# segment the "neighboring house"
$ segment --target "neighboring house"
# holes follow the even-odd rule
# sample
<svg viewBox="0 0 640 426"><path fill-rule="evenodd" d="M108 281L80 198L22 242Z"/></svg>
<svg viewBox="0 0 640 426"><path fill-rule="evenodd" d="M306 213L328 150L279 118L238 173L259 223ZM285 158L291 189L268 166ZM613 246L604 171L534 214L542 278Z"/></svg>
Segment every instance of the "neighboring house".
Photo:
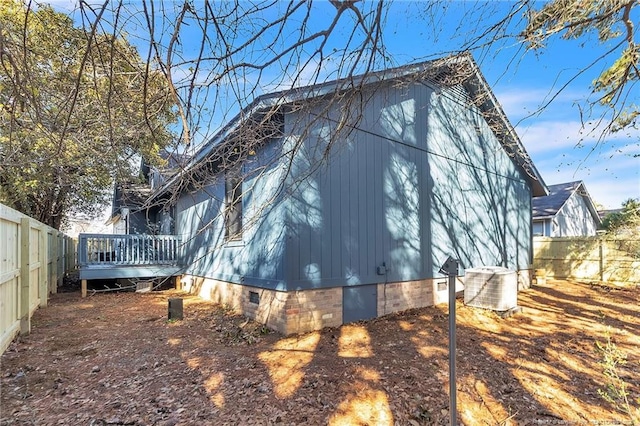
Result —
<svg viewBox="0 0 640 426"><path fill-rule="evenodd" d="M112 214L110 219L106 224L113 224L113 234L144 234L146 233L155 234L155 226L157 209L152 208L148 208L151 191L149 184L143 183L116 183L112 203Z"/></svg>
<svg viewBox="0 0 640 426"><path fill-rule="evenodd" d="M137 234L168 235L174 233L174 211L165 203L155 203L150 201L150 196L153 190L162 186L166 179L180 172L182 166L188 159L187 155L174 153L163 150L158 154L166 163L165 167L159 168L150 166L141 159L140 172L143 183L127 183L117 182L114 186L111 215L106 224L113 225L113 234Z"/></svg>
<svg viewBox="0 0 640 426"><path fill-rule="evenodd" d="M172 178L175 174L180 173L183 167L189 160L189 156L185 153L180 153L163 149L159 152L159 156L165 161L165 165L162 167L155 167L143 163L141 170L146 180L149 184L152 190L160 187L165 184L166 180Z"/></svg>
<svg viewBox="0 0 640 426"><path fill-rule="evenodd" d="M623 210L622 208L618 208L616 209L612 209L598 210L597 212L601 222L605 219L605 217L611 214L617 214L622 212Z"/></svg>
<svg viewBox="0 0 640 426"><path fill-rule="evenodd" d="M549 195L536 197L532 200L533 212L533 235L553 237L594 236L601 225L601 219L595 206L582 180L554 185L549 185Z"/></svg>
<svg viewBox="0 0 640 426"><path fill-rule="evenodd" d="M295 333L366 319L410 308L427 306L446 300L446 279L437 271L449 255L457 257L465 268L495 265L518 271L522 285L528 285L532 260L531 197L547 194L545 185L470 55L461 55L369 74L365 77L342 80L260 96L204 145L179 172L154 193L154 202L165 201L175 209L175 230L184 245L184 288L220 302L232 304L244 314L286 334ZM233 156L237 164L230 167L224 164Z"/></svg>

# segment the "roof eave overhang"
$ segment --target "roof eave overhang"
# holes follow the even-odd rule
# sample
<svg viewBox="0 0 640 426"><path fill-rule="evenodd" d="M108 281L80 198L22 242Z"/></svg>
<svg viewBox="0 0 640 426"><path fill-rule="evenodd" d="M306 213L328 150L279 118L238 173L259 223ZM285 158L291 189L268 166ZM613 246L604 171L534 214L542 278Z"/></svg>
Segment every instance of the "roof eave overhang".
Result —
<svg viewBox="0 0 640 426"><path fill-rule="evenodd" d="M533 197L549 195L549 191L543 179L531 160L523 145L480 71L477 65L470 54L463 54L455 56L371 73L365 75L348 78L306 87L281 91L259 96L238 114L197 151L183 169L172 177L153 194L152 198L156 199L169 192L176 182L208 156L214 148L222 142L240 126L243 120L269 108L279 105L286 105L297 101L310 99L382 81L400 78L424 72L439 67L457 65L469 65L472 70L473 82L471 86L485 95L484 107L496 112L506 140L501 140L502 146L520 168L530 185Z"/></svg>
<svg viewBox="0 0 640 426"><path fill-rule="evenodd" d="M467 88L475 98L483 100L477 106L481 111L490 125L486 114L494 114L500 127L502 127L502 135L496 134L506 152L514 159L514 161L520 168L530 184L533 197L545 196L549 194L549 190L543 179L526 150L495 96L480 71L478 66L470 55L466 55L465 58L473 70L473 79Z"/></svg>
<svg viewBox="0 0 640 426"><path fill-rule="evenodd" d="M577 193L583 197L589 211L597 225L602 225L602 220L599 215L595 205L583 182L576 188L576 191L582 191Z"/></svg>

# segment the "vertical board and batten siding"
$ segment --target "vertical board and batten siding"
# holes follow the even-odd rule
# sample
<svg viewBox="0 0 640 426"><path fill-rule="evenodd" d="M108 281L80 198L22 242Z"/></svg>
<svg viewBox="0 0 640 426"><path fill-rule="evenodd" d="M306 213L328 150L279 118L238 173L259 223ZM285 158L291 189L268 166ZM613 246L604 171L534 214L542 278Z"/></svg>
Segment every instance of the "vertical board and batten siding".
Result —
<svg viewBox="0 0 640 426"><path fill-rule="evenodd" d="M201 189L181 196L177 205L177 232L185 243L187 274L236 283L288 291L438 278L438 269L448 255L457 256L464 267L503 266L513 269L528 269L531 262L531 189L526 178L502 147L484 119L465 99L454 99L445 91L435 97L433 90L422 84L393 85L386 83L364 94L360 119L340 135L326 158L328 140L336 137L340 106L334 105L327 114L321 101L284 115L284 140L272 142L255 160L260 173L251 173L252 164L245 165L243 188L243 241L224 242L224 177L220 175ZM262 157L270 159L270 167L260 168ZM277 194L283 178L287 178L283 195ZM300 148L292 159L287 154L295 146Z"/></svg>
<svg viewBox="0 0 640 426"><path fill-rule="evenodd" d="M466 100L455 100L443 95L432 98L429 116L428 146L429 151L429 166L432 183L429 203L431 214L430 225L433 241L433 260L443 259L452 251L464 268L484 266L502 266L514 270L525 270L531 267L531 190L526 177L503 148L486 121L479 112L469 106Z"/></svg>
<svg viewBox="0 0 640 426"><path fill-rule="evenodd" d="M290 289L298 289L367 284L408 280L418 276L427 276L426 269L431 269L431 260L424 254L429 245L428 232L422 233L421 227L426 221L426 208L420 205L425 198L419 195L428 190L428 166L418 143L425 140L426 126L417 122L425 116L429 91L411 88L395 88L387 85L363 96L366 100L359 120L348 131L336 132L341 107L335 104L328 118L309 124L326 106L318 105L307 120L307 111L288 116L286 134L292 134L289 143L297 143L298 135L308 133L307 139L294 161L289 185L297 189L288 199L287 280ZM326 162L323 157L327 143L338 135ZM303 182L301 178L319 162L319 169ZM376 269L384 264L388 266L388 275L378 275ZM308 203L313 203L313 215L309 215Z"/></svg>
<svg viewBox="0 0 640 426"><path fill-rule="evenodd" d="M238 241L225 241L225 189L224 174L218 174L206 185L196 191L182 194L176 205L176 232L182 239L184 246L186 274L235 283L282 290L283 270L283 249L285 233L283 206L279 192L284 171L281 159L282 146L279 140L268 144L243 166L242 199L242 238Z"/></svg>
<svg viewBox="0 0 640 426"><path fill-rule="evenodd" d="M56 292L65 271L75 268L75 244L71 238L15 210L0 204L0 353L4 352L17 333L30 333L30 317L36 309L47 305L48 293Z"/></svg>
<svg viewBox="0 0 640 426"><path fill-rule="evenodd" d="M528 269L531 262L530 237L531 191L526 179L501 146L481 115L462 101L453 100L444 94L437 96L427 86L417 84L401 87L388 85L377 87L375 93L363 94L368 99L359 122L339 139L329 156L308 179L300 180L321 160L330 137L335 136L338 106L328 119L315 121L307 132L306 126L324 107L287 116L285 133L291 135L284 145L297 143L296 135L307 134L307 140L295 158L287 187L296 188L287 199L286 280L289 290L416 280L438 277L438 268L450 253L457 256L465 267L497 265L515 269ZM378 275L378 268L384 264L388 272L384 275Z"/></svg>
<svg viewBox="0 0 640 426"><path fill-rule="evenodd" d="M223 218L224 198L224 182L221 178L209 183L196 191L185 193L178 199L176 207L176 232L183 242L186 268L185 273L213 278L217 270L213 264L214 260L213 255L221 248L224 241L224 222Z"/></svg>

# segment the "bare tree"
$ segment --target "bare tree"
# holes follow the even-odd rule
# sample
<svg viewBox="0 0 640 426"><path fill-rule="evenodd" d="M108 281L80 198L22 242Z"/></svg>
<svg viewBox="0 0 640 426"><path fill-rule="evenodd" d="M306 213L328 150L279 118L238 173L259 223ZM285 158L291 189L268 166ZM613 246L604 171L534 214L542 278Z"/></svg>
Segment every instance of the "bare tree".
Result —
<svg viewBox="0 0 640 426"><path fill-rule="evenodd" d="M95 3L81 0L74 14L87 35L87 53L98 34L111 34L113 38L129 37L138 48L148 74L160 73L169 88L168 92L178 118L179 152L193 153L226 132L225 143L208 152L206 161L173 179L179 187L203 187L208 178L236 168L280 129L281 102L254 114L255 100L266 93L279 92L283 100L298 87L333 80L340 80L325 111L338 110L346 114L338 120L340 130L348 132L357 118L357 105L365 101L355 86L354 76L364 76L358 82L364 81L369 73L397 64L385 48L385 27L390 6L387 2L332 1L328 3L266 0L219 2L156 2L148 0L133 3L122 1ZM451 51L432 50L434 57L471 51L480 63L507 45L518 44L512 66L528 51L541 48L546 40L557 35L572 39L595 29L603 40L620 39L610 53L620 58L598 77L594 90L602 95L593 104L608 104L614 112L608 115L610 130L632 125L638 112L629 101L637 76L638 57L631 14L638 1L583 2L587 7L577 9L572 1L556 0L540 8L532 1L513 2L507 10L491 2L469 4L454 32L460 35L458 47ZM445 36L441 26L450 6L447 1L408 4L407 19L430 32L422 43L436 42ZM148 100L148 85L144 84L141 104L145 117L152 117L157 109ZM490 122L503 112L484 110ZM228 122L242 122L241 126L231 129L220 128ZM106 118L110 124L118 118L112 108ZM300 147L294 144L283 155L291 156ZM330 153L332 143L340 139L338 131L324 153ZM485 100L469 99L476 106L486 105ZM550 102L563 90L562 86L550 95ZM26 3L27 10L37 10L37 3ZM114 86L109 84L106 97L110 98ZM233 143L233 137L243 139L241 144ZM287 108L299 108L300 104L290 103ZM464 80L464 72L459 71L457 79ZM612 59L608 56L593 61Z"/></svg>
<svg viewBox="0 0 640 426"><path fill-rule="evenodd" d="M275 1L235 2L205 2L201 4L145 1L133 8L125 2L111 3L108 12L81 2L79 11L86 25L114 27L121 22L120 31L131 31L132 22L143 39L137 43L147 61L161 71L169 83L179 119L181 149L197 158L184 170L172 170L171 175L171 188L152 198L140 208L148 210L174 204L177 196L187 190L207 191L208 185L230 173L235 173L264 146L282 134L282 110L284 102L288 110L307 107L303 102L286 102L292 91L299 87L337 79L341 81L328 96L331 100L312 122L323 119L322 115L333 110L344 111L342 130L348 131L347 121L356 120L349 108L336 107L354 103L352 97L357 95L356 85L363 81L354 82L353 77L386 67L390 62L385 53L382 33L386 10L385 3L333 2L319 6L313 2L299 1L286 3ZM286 147L277 158L272 158L250 171L252 175L266 172L284 157L292 161L304 138L299 138L297 143ZM278 92L274 101L263 106L260 101L261 95ZM274 197L282 195L287 170ZM308 175L321 165L319 161L303 174ZM321 25L315 18L319 13L327 14ZM340 131L332 134L332 142L338 140ZM302 132L311 128L312 123L306 123ZM210 226L214 220L208 219L203 227ZM268 208L269 199L262 208ZM326 156L331 147L327 145ZM244 180L242 175L237 184Z"/></svg>

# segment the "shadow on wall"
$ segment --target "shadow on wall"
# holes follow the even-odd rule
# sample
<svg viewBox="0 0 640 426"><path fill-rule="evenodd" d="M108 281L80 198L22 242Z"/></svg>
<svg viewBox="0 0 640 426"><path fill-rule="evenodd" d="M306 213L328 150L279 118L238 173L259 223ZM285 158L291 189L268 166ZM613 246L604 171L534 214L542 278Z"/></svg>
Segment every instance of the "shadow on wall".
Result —
<svg viewBox="0 0 640 426"><path fill-rule="evenodd" d="M530 262L530 190L523 176L499 142L483 117L476 111L464 108L443 96L435 98L430 119L430 168L434 189L429 193L434 236L434 256L440 258L446 254L446 241L452 241L455 253L465 268L492 265L506 267L513 270L528 269Z"/></svg>
<svg viewBox="0 0 640 426"><path fill-rule="evenodd" d="M480 114L441 95L436 97L427 87L410 85L405 88L378 88L361 116L349 123L349 131L332 147L328 161L313 173L307 172L324 159L325 150L340 121L337 112L325 112L325 120L315 123L308 139L294 159L291 178L295 185L290 199L286 278L291 288L300 289L337 285L354 286L388 282L417 280L438 277L437 268L452 253L467 267L487 265L505 266L511 269L529 269L530 260L530 189L524 176L514 164ZM304 129L309 123L301 118L293 124ZM378 268L384 261L386 274L378 275Z"/></svg>
<svg viewBox="0 0 640 426"><path fill-rule="evenodd" d="M367 100L346 116L351 121L343 122L341 114L352 106L345 104L326 109L314 104L285 116L288 137L275 145L279 161L254 180L248 179L244 203L246 224L242 244L235 246L224 243L224 182L214 182L198 194L185 196L180 200L190 212L179 217L180 229L199 229L187 244L187 261L190 273L208 276L219 280L286 290L300 290L345 286L359 286L402 281L415 281L439 277L438 268L449 255L457 256L465 267L494 265L526 270L530 262L530 191L525 179L505 152L480 114L448 98L446 92L437 96L425 85L409 84L405 87L387 86L362 96ZM286 190L280 199L271 197L284 181Z"/></svg>
<svg viewBox="0 0 640 426"><path fill-rule="evenodd" d="M219 192L219 186L225 184L217 180L195 192L182 195L178 202L178 217L176 223L177 233L181 235L184 246L184 263L187 273L194 274L212 264L212 257L215 248L220 247L223 242L222 222L224 205L222 201L224 194Z"/></svg>
<svg viewBox="0 0 640 426"><path fill-rule="evenodd" d="M244 283L274 288L278 286L282 276L284 234L285 228L282 219L282 207L279 194L281 169L273 157L273 143L265 148L266 154L259 153L243 166L242 207L242 237L237 240L228 240L225 230L226 223L225 188L224 174L220 173L212 177L211 182L191 194L184 194L178 202L178 214L177 227L185 242L185 264L187 273L240 284Z"/></svg>

